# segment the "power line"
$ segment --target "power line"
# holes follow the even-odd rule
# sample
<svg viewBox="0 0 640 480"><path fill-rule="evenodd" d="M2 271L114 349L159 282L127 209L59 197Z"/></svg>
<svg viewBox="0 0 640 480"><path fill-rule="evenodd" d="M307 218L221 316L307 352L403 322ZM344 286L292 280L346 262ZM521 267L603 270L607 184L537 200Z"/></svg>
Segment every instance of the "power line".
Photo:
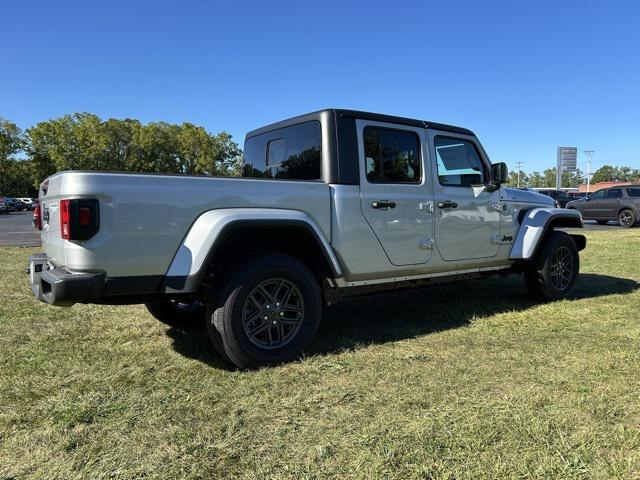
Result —
<svg viewBox="0 0 640 480"><path fill-rule="evenodd" d="M587 157L587 195L590 191L590 175L592 160L592 155L594 152L594 150L585 150L584 152Z"/></svg>
<svg viewBox="0 0 640 480"><path fill-rule="evenodd" d="M524 162L523 161L519 161L517 162L516 163L516 168L518 169L517 180L517 188L521 187L520 186L520 181L521 171L524 164Z"/></svg>

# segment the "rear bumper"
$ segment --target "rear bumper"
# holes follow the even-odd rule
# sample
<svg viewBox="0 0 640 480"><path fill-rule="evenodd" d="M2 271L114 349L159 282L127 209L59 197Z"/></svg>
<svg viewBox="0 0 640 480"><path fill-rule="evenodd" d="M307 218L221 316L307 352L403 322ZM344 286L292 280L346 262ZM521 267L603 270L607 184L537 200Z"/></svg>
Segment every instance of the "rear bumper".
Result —
<svg viewBox="0 0 640 480"><path fill-rule="evenodd" d="M30 256L29 274L31 288L34 294L39 300L52 305L61 306L70 306L76 303L88 303L105 296L105 273L72 273L62 267L53 267L49 261L46 254L42 253Z"/></svg>

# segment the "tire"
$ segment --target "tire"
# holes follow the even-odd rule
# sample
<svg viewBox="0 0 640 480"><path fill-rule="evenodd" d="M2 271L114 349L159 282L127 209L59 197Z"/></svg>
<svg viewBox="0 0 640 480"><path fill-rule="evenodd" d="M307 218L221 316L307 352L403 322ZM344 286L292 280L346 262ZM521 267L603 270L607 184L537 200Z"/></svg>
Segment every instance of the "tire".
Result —
<svg viewBox="0 0 640 480"><path fill-rule="evenodd" d="M607 220L597 220L597 223L600 225L604 225L608 224L609 221Z"/></svg>
<svg viewBox="0 0 640 480"><path fill-rule="evenodd" d="M166 325L173 327L183 327L192 328L199 324L203 323L205 319L205 305L196 301L192 303L183 303L171 300L162 300L156 302L144 304L151 315Z"/></svg>
<svg viewBox="0 0 640 480"><path fill-rule="evenodd" d="M211 341L221 354L237 367L243 369L283 363L295 359L313 339L319 326L321 315L321 294L319 286L311 272L300 262L283 254L268 254L247 261L232 275L223 290L222 295L210 295L207 304L206 321Z"/></svg>
<svg viewBox="0 0 640 480"><path fill-rule="evenodd" d="M576 245L571 236L564 232L554 231L547 240L542 249L525 271L525 283L529 294L537 300L554 301L565 298L573 292L579 273L579 257Z"/></svg>
<svg viewBox="0 0 640 480"><path fill-rule="evenodd" d="M618 213L618 218L619 222L622 227L626 228L630 228L635 225L637 221L635 213L630 209L624 209Z"/></svg>

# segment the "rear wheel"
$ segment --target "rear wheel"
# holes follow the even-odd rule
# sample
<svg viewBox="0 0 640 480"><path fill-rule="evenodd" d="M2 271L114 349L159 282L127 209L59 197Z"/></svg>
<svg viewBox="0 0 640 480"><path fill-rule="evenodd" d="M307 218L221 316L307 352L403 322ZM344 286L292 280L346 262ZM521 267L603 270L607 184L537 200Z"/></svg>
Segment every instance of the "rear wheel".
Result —
<svg viewBox="0 0 640 480"><path fill-rule="evenodd" d="M554 231L546 242L541 251L525 271L525 281L527 289L534 298L547 301L559 300L565 298L573 292L579 272L579 257L576 245L571 236L564 232Z"/></svg>
<svg viewBox="0 0 640 480"><path fill-rule="evenodd" d="M281 363L294 359L311 341L317 332L321 315L321 298L319 286L312 274L302 263L288 256L279 254L270 254L248 261L231 276L220 301L215 301L215 294L207 304L207 326L213 345L238 368L254 368L264 365Z"/></svg>
<svg viewBox="0 0 640 480"><path fill-rule="evenodd" d="M629 228L633 226L636 222L636 218L634 212L629 209L624 209L619 213L618 218L620 225L625 228Z"/></svg>
<svg viewBox="0 0 640 480"><path fill-rule="evenodd" d="M205 317L205 307L203 303L198 301L188 302L181 302L174 300L163 300L145 304L149 313L164 324L174 327L192 327L204 321Z"/></svg>

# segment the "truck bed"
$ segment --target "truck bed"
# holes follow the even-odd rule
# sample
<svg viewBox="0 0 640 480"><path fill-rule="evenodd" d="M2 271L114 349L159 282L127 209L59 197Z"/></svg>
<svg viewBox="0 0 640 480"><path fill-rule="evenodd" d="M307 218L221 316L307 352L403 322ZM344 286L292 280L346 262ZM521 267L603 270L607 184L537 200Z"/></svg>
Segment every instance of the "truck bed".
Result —
<svg viewBox="0 0 640 480"><path fill-rule="evenodd" d="M40 198L45 219L42 232L42 245L52 262L77 272L103 270L107 277L154 276L165 274L181 242L198 216L208 210L232 207L283 208L303 211L312 218L329 240L331 219L329 186L319 181L283 181L240 178L145 174L107 173L65 171L50 177L41 189ZM95 198L99 200L100 218L100 230L91 240L80 242L66 241L61 238L58 202L65 198Z"/></svg>

